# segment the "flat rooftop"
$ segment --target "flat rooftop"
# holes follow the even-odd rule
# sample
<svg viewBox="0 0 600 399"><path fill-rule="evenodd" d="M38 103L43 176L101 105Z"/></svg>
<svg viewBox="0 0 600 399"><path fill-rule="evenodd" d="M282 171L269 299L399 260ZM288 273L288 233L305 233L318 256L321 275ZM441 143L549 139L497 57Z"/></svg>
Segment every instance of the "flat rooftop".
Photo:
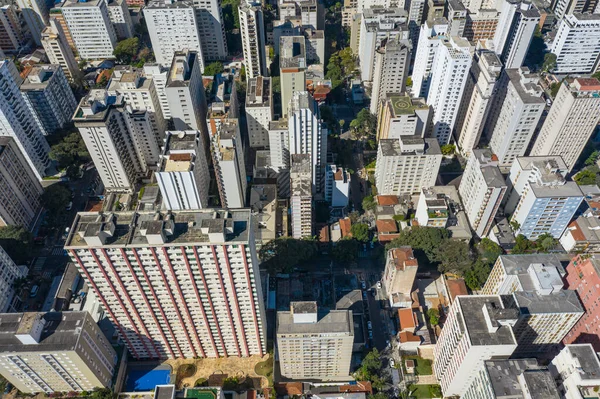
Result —
<svg viewBox="0 0 600 399"><path fill-rule="evenodd" d="M326 333L337 334L353 335L354 331L354 325L351 311L343 310L331 310L327 312L318 312L318 321L315 323L294 323L293 319L293 315L291 311L281 311L277 312L277 335L300 334L322 334Z"/></svg>
<svg viewBox="0 0 600 399"><path fill-rule="evenodd" d="M282 36L280 39L280 69L302 69L306 68L306 63L305 36Z"/></svg>
<svg viewBox="0 0 600 399"><path fill-rule="evenodd" d="M464 327L469 336L472 346L505 345L517 345L511 326L501 324L495 332L491 332L488 328L484 311L484 306L491 310L490 318L493 323L497 324L499 320L516 320L519 312L515 309L505 309L500 296L457 296L456 299L459 303L463 317Z"/></svg>
<svg viewBox="0 0 600 399"><path fill-rule="evenodd" d="M519 376L523 376L524 379L530 392L535 392L535 399L558 399L559 397L554 381L548 370L538 365L537 359L516 359L514 360L495 360L485 361L484 365L488 374L493 392L495 397L500 399L509 398L520 398L525 396L519 381Z"/></svg>
<svg viewBox="0 0 600 399"><path fill-rule="evenodd" d="M585 311L579 299L576 291L563 289L548 295L542 295L532 291L517 291L513 293L514 300L521 313L526 314L562 313L579 313L583 314Z"/></svg>
<svg viewBox="0 0 600 399"><path fill-rule="evenodd" d="M425 109L429 106L420 98L414 98L414 99L407 95L396 95L392 94L387 96L388 102L389 100L391 105L395 116L404 115L413 115L417 109Z"/></svg>
<svg viewBox="0 0 600 399"><path fill-rule="evenodd" d="M551 266L556 267L561 275L564 276L566 272L559 259L555 254L518 254L516 255L500 255L500 260L504 268L507 275L512 275L527 274L529 266L532 264L541 264L545 266Z"/></svg>
<svg viewBox="0 0 600 399"><path fill-rule="evenodd" d="M572 344L566 346L564 350L568 349L572 357L578 360L580 368L579 374L582 380L594 380L600 378L600 363L598 359L598 356L590 344Z"/></svg>
<svg viewBox="0 0 600 399"><path fill-rule="evenodd" d="M246 101L246 107L270 107L271 91L271 79L268 77L264 77L260 76L255 78L249 79L247 88Z"/></svg>

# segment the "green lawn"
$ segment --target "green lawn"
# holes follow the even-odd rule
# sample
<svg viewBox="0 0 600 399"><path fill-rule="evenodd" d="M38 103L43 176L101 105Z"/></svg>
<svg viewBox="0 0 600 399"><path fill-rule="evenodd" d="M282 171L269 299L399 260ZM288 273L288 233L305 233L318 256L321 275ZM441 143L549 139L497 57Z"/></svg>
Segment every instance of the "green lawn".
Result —
<svg viewBox="0 0 600 399"><path fill-rule="evenodd" d="M411 385L409 388L412 394L412 397L419 399L429 399L435 397L431 395L431 392L430 387L434 386L432 385ZM439 396L435 396L438 397L442 397L441 395Z"/></svg>
<svg viewBox="0 0 600 399"><path fill-rule="evenodd" d="M431 360L422 358L418 356L415 355L411 356L403 356L403 360L411 359L415 361L415 373L418 375L432 375L433 373L432 368L432 364Z"/></svg>

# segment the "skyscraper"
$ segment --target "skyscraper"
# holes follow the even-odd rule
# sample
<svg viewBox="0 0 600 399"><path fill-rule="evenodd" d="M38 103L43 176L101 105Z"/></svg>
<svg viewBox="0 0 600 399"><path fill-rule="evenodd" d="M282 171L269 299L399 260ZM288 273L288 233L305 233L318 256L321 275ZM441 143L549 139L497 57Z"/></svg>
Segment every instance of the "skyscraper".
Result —
<svg viewBox="0 0 600 399"><path fill-rule="evenodd" d="M282 115L284 117L288 115L288 110L289 104L292 99L294 92L306 90L306 72L307 64L306 57L305 40L304 36L284 36L280 38L280 75Z"/></svg>
<svg viewBox="0 0 600 399"><path fill-rule="evenodd" d="M48 2L44 0L18 0L17 3L33 39L39 47L41 44L41 33L49 22L49 13Z"/></svg>
<svg viewBox="0 0 600 399"><path fill-rule="evenodd" d="M244 57L244 64L246 67L246 75L248 79L255 78L259 76L267 76L267 70L265 48L266 43L265 38L263 14L261 3L244 2L239 7L240 30Z"/></svg>
<svg viewBox="0 0 600 399"><path fill-rule="evenodd" d="M378 115L378 121L377 140L384 139L396 139L402 136L415 136L423 138L429 133L431 118L431 111L429 107L422 98L412 98L406 93L396 93L387 95L382 103L381 109Z"/></svg>
<svg viewBox="0 0 600 399"><path fill-rule="evenodd" d="M290 199L291 217L292 237L299 239L306 237L311 237L313 234L313 223L312 194L311 188L312 184L311 178L312 172L311 157L307 154L291 154L291 160L290 175L291 195Z"/></svg>
<svg viewBox="0 0 600 399"><path fill-rule="evenodd" d="M221 4L221 0L193 0L193 5L196 12L196 19L198 26L202 48L203 59L207 61L225 60L228 54L223 15Z"/></svg>
<svg viewBox="0 0 600 399"><path fill-rule="evenodd" d="M220 124L211 123L211 150L216 179L222 207L227 208L242 208L246 205L247 184L243 145L237 118L236 119L223 119Z"/></svg>
<svg viewBox="0 0 600 399"><path fill-rule="evenodd" d="M413 82L412 89L413 96L427 98L431 81L431 77L434 60L438 45L446 38L446 34L448 30L448 21L445 19L440 19L436 20L428 20L421 26L413 69L412 78Z"/></svg>
<svg viewBox="0 0 600 399"><path fill-rule="evenodd" d="M557 33L552 45L551 52L556 55L556 65L552 72L561 74L582 73L592 73L598 68L598 59L600 55L600 15L596 14L573 14L571 15L566 15L560 22Z"/></svg>
<svg viewBox="0 0 600 399"><path fill-rule="evenodd" d="M508 69L520 68L522 66L532 40L535 29L540 20L540 15L538 10L531 3L518 0L502 0L499 11L500 15L493 41L495 51L499 56L505 68Z"/></svg>
<svg viewBox="0 0 600 399"><path fill-rule="evenodd" d="M271 78L260 76L248 79L245 107L249 142L251 148L269 148L269 124L274 118L274 114L272 97Z"/></svg>
<svg viewBox="0 0 600 399"><path fill-rule="evenodd" d="M66 77L71 81L80 76L80 71L76 61L72 50L69 46L63 31L62 27L56 18L51 18L48 25L42 32L41 37L42 45L51 64L57 64L61 66Z"/></svg>
<svg viewBox="0 0 600 399"><path fill-rule="evenodd" d="M375 115L378 115L382 104L388 94L395 93L401 93L405 91L406 81L410 64L411 50L411 43L407 40L390 39L375 52L375 63L373 71L373 81L370 108L370 112Z"/></svg>

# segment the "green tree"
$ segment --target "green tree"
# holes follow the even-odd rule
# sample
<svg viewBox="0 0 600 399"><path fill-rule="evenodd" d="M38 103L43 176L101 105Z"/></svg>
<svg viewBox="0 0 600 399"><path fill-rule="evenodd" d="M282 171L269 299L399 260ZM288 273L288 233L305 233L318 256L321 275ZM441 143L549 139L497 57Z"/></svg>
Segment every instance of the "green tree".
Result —
<svg viewBox="0 0 600 399"><path fill-rule="evenodd" d="M360 246L359 242L353 238L349 237L344 237L336 243L332 249L331 254L333 259L341 263L352 262L356 260L357 256Z"/></svg>
<svg viewBox="0 0 600 399"><path fill-rule="evenodd" d="M438 309L434 308L430 308L427 312L427 314L429 321L432 326L435 326L439 324L440 314Z"/></svg>
<svg viewBox="0 0 600 399"><path fill-rule="evenodd" d="M63 169L73 165L77 165L87 162L91 159L86 146L79 132L75 131L66 136L59 142L51 146L51 149L49 155L50 159L57 161L59 169Z"/></svg>
<svg viewBox="0 0 600 399"><path fill-rule="evenodd" d="M360 242L365 242L365 243L369 241L369 227L367 224L363 223L356 223L351 226L351 233L353 238Z"/></svg>
<svg viewBox="0 0 600 399"><path fill-rule="evenodd" d="M140 43L138 37L132 37L118 42L114 49L113 53L118 63L123 64L129 64L134 60L138 53L140 47Z"/></svg>
<svg viewBox="0 0 600 399"><path fill-rule="evenodd" d="M558 243L558 240L548 233L545 233L538 236L535 242L537 247L538 251L547 252L557 247Z"/></svg>
<svg viewBox="0 0 600 399"><path fill-rule="evenodd" d="M443 155L452 155L455 153L456 147L454 144L446 144L442 146L441 147L441 151Z"/></svg>
<svg viewBox="0 0 600 399"><path fill-rule="evenodd" d="M355 135L359 139L367 138L367 137L375 135L377 123L377 119L366 107L358 113L356 118L349 125Z"/></svg>
<svg viewBox="0 0 600 399"><path fill-rule="evenodd" d="M480 259L489 264L493 264L499 256L503 254L503 250L498 244L487 238L483 238L477 245L476 247L479 253Z"/></svg>
<svg viewBox="0 0 600 399"><path fill-rule="evenodd" d="M0 227L0 245L13 260L16 264L22 264L31 258L32 247L33 243L33 235L22 226L7 225L9 226Z"/></svg>
<svg viewBox="0 0 600 399"><path fill-rule="evenodd" d="M579 185L594 185L596 180L596 172L595 174L592 170L584 169L576 175L573 179Z"/></svg>
<svg viewBox="0 0 600 399"><path fill-rule="evenodd" d="M551 96L553 99L557 97L556 96L561 86L561 83L552 83L549 87Z"/></svg>
<svg viewBox="0 0 600 399"><path fill-rule="evenodd" d="M443 273L452 272L461 275L473 265L473 258L468 244L462 241L461 241L447 239L442 241L436 250L436 259L439 263L438 270Z"/></svg>
<svg viewBox="0 0 600 399"><path fill-rule="evenodd" d="M328 60L327 67L326 78L332 80L332 88L334 89L338 88L349 75L353 73L357 66L356 59L354 56L350 47L345 48L332 54Z"/></svg>
<svg viewBox="0 0 600 399"><path fill-rule="evenodd" d="M523 254L535 252L536 248L536 244L528 239L524 235L520 234L515 238L515 245L512 249L510 254Z"/></svg>
<svg viewBox="0 0 600 399"><path fill-rule="evenodd" d="M296 239L289 237L281 237L270 241L261 247L259 254L263 266L272 274L281 272L288 273L292 271L293 267L312 258L317 252L317 242L313 239Z"/></svg>
<svg viewBox="0 0 600 399"><path fill-rule="evenodd" d="M113 399L114 395L111 389L109 388L95 388L89 397L92 399Z"/></svg>
<svg viewBox="0 0 600 399"><path fill-rule="evenodd" d="M61 184L53 184L53 185L46 187L43 194L42 193L41 201L44 207L48 212L50 216L59 215L64 213L66 207L70 201L71 192L68 188Z"/></svg>
<svg viewBox="0 0 600 399"><path fill-rule="evenodd" d="M476 290L480 289L484 285L488 278L491 271L491 265L485 262L481 259L477 259L469 269L465 270L463 277L467 286L472 290Z"/></svg>
<svg viewBox="0 0 600 399"><path fill-rule="evenodd" d="M395 239L386 245L386 250L403 246L410 246L415 250L419 250L423 252L430 262L435 262L439 247L450 237L450 233L447 229L423 226L414 226L400 232L399 237Z"/></svg>
<svg viewBox="0 0 600 399"><path fill-rule="evenodd" d="M585 165L588 166L590 166L595 165L597 160L600 155L600 152L596 150L594 151L593 151L585 161Z"/></svg>
<svg viewBox="0 0 600 399"><path fill-rule="evenodd" d="M372 195L368 195L363 198L362 202L362 206L363 210L368 211L373 211L376 209L377 205L376 201Z"/></svg>
<svg viewBox="0 0 600 399"><path fill-rule="evenodd" d="M338 131L337 126L338 128L338 122L334 115L332 108L329 106L324 104L319 107L320 115L321 119L324 121L327 126L328 130L329 130L334 133Z"/></svg>
<svg viewBox="0 0 600 399"><path fill-rule="evenodd" d="M553 53L546 53L544 56L544 60L542 66L543 71L548 72L548 71L552 71L556 66L557 56Z"/></svg>
<svg viewBox="0 0 600 399"><path fill-rule="evenodd" d="M374 347L363 359L361 365L356 373L359 380L363 380L372 381L377 378L383 365L379 351Z"/></svg>
<svg viewBox="0 0 600 399"><path fill-rule="evenodd" d="M280 78L279 76L273 76L275 77L271 77L272 91L274 93L281 93Z"/></svg>
<svg viewBox="0 0 600 399"><path fill-rule="evenodd" d="M87 60L85 59L81 59L78 63L78 69L81 70L85 69L87 65Z"/></svg>
<svg viewBox="0 0 600 399"><path fill-rule="evenodd" d="M544 55L546 52L546 45L542 34L538 26L535 26L534 34L524 61L524 64L533 70L538 70L543 63L544 59Z"/></svg>
<svg viewBox="0 0 600 399"><path fill-rule="evenodd" d="M389 399L389 396L386 394L382 392L378 392L378 393L368 395L368 399Z"/></svg>
<svg viewBox="0 0 600 399"><path fill-rule="evenodd" d="M204 76L214 76L223 72L224 68L222 63L218 61L215 61L206 66L203 73Z"/></svg>
<svg viewBox="0 0 600 399"><path fill-rule="evenodd" d="M429 392L431 397L434 398L438 398L443 397L443 394L440 385L430 385L429 388Z"/></svg>

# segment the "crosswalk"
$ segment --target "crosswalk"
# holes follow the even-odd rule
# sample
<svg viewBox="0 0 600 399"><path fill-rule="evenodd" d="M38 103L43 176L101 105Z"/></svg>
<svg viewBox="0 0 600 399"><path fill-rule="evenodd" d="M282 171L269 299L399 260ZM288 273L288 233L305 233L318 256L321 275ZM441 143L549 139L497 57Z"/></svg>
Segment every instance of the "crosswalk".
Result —
<svg viewBox="0 0 600 399"><path fill-rule="evenodd" d="M68 256L68 254L66 250L62 247L54 247L51 253L52 256Z"/></svg>

